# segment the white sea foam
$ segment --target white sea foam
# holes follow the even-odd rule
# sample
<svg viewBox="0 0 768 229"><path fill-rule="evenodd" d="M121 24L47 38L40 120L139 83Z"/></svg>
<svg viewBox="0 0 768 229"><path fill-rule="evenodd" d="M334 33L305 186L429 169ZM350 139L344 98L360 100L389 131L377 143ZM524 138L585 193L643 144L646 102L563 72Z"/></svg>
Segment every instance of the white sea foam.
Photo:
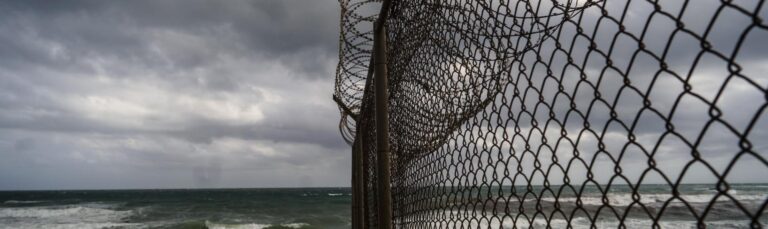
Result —
<svg viewBox="0 0 768 229"><path fill-rule="evenodd" d="M340 193L328 193L328 196L341 196L344 194Z"/></svg>
<svg viewBox="0 0 768 229"><path fill-rule="evenodd" d="M46 201L31 201L13 200L8 200L3 203L8 204L25 204L42 203Z"/></svg>
<svg viewBox="0 0 768 229"><path fill-rule="evenodd" d="M310 224L302 223L291 223L287 224L281 224L281 226L286 227L293 228L297 228L308 227L309 225Z"/></svg>
<svg viewBox="0 0 768 229"><path fill-rule="evenodd" d="M123 211L94 207L95 206L105 206L102 204L85 204L83 205L51 206L43 207L18 207L0 208L0 228L82 228L86 229L91 228L113 228L117 227L124 228L140 228L140 224L123 223L123 219L133 214L133 211Z"/></svg>
<svg viewBox="0 0 768 229"><path fill-rule="evenodd" d="M208 229L262 229L270 227L277 226L292 228L300 228L309 226L309 224L303 223L298 223L280 224L276 225L270 224L260 224L256 223L240 224L231 224L213 223L207 220L205 224Z"/></svg>
<svg viewBox="0 0 768 229"><path fill-rule="evenodd" d="M272 225L266 224L258 224L254 223L248 224L226 224L212 223L208 221L206 221L205 226L206 224L206 228L211 229L262 229L270 226Z"/></svg>
<svg viewBox="0 0 768 229"><path fill-rule="evenodd" d="M751 222L747 220L740 221L734 220L726 220L724 221L717 221L705 222L707 227L716 228L748 228ZM697 228L697 222L693 221L661 221L658 223L661 228L678 229ZM654 223L651 219L627 219L623 221L626 228L652 228ZM507 224L502 225L503 228L512 228L514 224L518 228L535 228L546 227L546 220L540 219L542 220L535 220L535 225L530 225L525 221L519 222L517 223ZM588 218L579 217L573 219L571 222L571 226L576 229L591 228L591 222ZM595 226L598 228L618 228L620 224L619 221L609 220L595 222ZM562 219L556 219L551 221L550 227L555 228L567 228L567 221Z"/></svg>
<svg viewBox="0 0 768 229"><path fill-rule="evenodd" d="M130 223L3 223L0 228L10 228L19 229L30 228L63 229L93 229L116 228L146 228L140 224Z"/></svg>
<svg viewBox="0 0 768 229"><path fill-rule="evenodd" d="M131 215L131 211L121 211L106 209L77 206L72 206L68 207L57 208L43 207L29 207L7 208L0 208L0 218L25 218L70 219L81 221L97 222L113 220L118 220Z"/></svg>
<svg viewBox="0 0 768 229"><path fill-rule="evenodd" d="M445 221L433 223L429 226L440 228L538 228L566 228L568 225L568 221L561 219L555 219L547 220L541 217L529 221L529 220L521 217L516 220L508 217L501 219L490 217L490 213L486 213L485 219L482 212L455 211L451 211L445 214ZM707 227L716 228L748 228L750 225L750 221L744 220L723 220L706 222ZM697 223L694 221L659 221L659 227L675 229L682 228L697 228ZM649 219L627 219L623 221L626 228L652 228L654 222ZM588 218L578 217L571 220L570 224L573 229L591 228L592 223ZM617 228L620 221L612 220L595 221L596 228ZM765 226L768 222L760 222ZM468 221L466 217L470 217Z"/></svg>
<svg viewBox="0 0 768 229"><path fill-rule="evenodd" d="M645 204L662 203L669 201L672 203L682 203L680 199L684 200L688 203L708 203L714 199L716 194L701 194L681 195L679 199L672 200L673 196L670 194L641 194L640 197L639 202ZM611 194L607 194L608 203L613 206L627 206L635 202L633 199L631 194ZM733 192L732 196L737 200L741 202L760 202L765 200L768 198L768 194L747 194L739 195ZM583 204L588 205L603 205L602 197L598 196L583 196L580 199ZM576 202L577 198L575 197L563 197L556 199L561 203L571 203ZM544 197L542 201L554 202L556 198L550 197ZM730 199L725 196L720 196L716 201L730 201Z"/></svg>

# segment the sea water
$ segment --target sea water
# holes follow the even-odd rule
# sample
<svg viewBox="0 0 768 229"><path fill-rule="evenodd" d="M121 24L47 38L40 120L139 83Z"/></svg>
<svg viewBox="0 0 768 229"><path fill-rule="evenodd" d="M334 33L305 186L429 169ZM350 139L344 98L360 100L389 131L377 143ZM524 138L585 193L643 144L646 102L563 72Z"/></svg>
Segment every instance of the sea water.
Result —
<svg viewBox="0 0 768 229"><path fill-rule="evenodd" d="M26 191L0 192L0 228L239 228L349 228L351 196L349 188L278 188L274 189L150 190L59 191Z"/></svg>
<svg viewBox="0 0 768 229"><path fill-rule="evenodd" d="M699 228L699 219L703 219L703 226L707 228L765 228L768 224L767 206L768 202L768 184L732 184L728 185L706 184L683 184L674 189L668 184L644 184L635 190L629 185L607 185L567 186L553 185L547 188L541 186L463 187L449 187L438 191L438 197L431 199L418 197L414 198L423 202L439 203L433 210L421 211L413 217L419 222L430 222L418 225L436 228L549 228L644 228ZM751 220L754 215L759 215L756 222Z"/></svg>
<svg viewBox="0 0 768 229"><path fill-rule="evenodd" d="M351 224L350 214L351 192L349 188L287 188L281 189L152 190L58 191L24 191L0 192L0 228L349 228ZM652 216L663 213L658 225L664 228L697 228L695 217L709 209L705 220L707 228L749 228L751 223L747 215L765 211L768 194L768 184L733 184L728 187L727 196L719 194L717 184L688 184L677 187L679 194L676 198L668 185L644 185L638 190L639 200L635 200L628 186L614 185L609 188L593 186L552 187L514 187L508 186L492 188L449 187L433 196L444 208L421 212L427 218L438 217L443 220L425 226L441 228L530 228L545 228L550 225L554 228L564 228L569 225L574 228L617 228L620 222L612 211L605 207L606 203L619 213L628 212L622 223L628 228L649 228L653 226ZM564 217L530 217L537 212L578 212L567 221ZM439 193L474 193L472 198L447 198ZM757 226L767 227L768 217L762 215Z"/></svg>

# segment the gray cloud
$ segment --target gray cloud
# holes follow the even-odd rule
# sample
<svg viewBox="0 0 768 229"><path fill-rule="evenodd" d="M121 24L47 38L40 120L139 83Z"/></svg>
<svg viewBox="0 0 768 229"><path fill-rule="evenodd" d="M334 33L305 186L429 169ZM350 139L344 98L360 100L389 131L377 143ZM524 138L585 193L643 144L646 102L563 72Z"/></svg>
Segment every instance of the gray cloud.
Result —
<svg viewBox="0 0 768 229"><path fill-rule="evenodd" d="M255 187L260 186L345 186L349 182L348 150L337 132L338 112L330 99L338 45L338 5L336 1L200 1L53 1L0 1L0 30L14 32L0 33L0 159L0 189L91 188ZM609 102L621 97L615 109L620 120L628 124L637 119L638 142L647 150L654 145L664 130L663 120L648 111L637 117L640 97L629 91L616 95L624 80L615 73L607 73L598 89ZM757 106L765 103L756 87L736 79L716 104L725 112L723 118L739 130L746 126ZM767 31L753 28L737 58L744 72L764 88L768 81L763 72L768 71ZM704 100L711 101L728 67L725 62L707 53L691 76L694 92L705 95ZM748 17L727 7L707 38L718 52L728 55L734 49L730 45L745 28L736 26L752 20ZM686 96L673 121L677 129L687 140L694 140L704 122L710 120L702 100ZM594 39L599 49L607 53L618 27L602 25L592 38L597 11L587 10L581 25L590 37L559 40L565 46L576 41L575 62L582 63L588 38ZM702 155L721 169L737 150L732 134L709 134L727 132L717 123L703 139ZM690 36L679 32L666 59L672 71L685 78L700 45ZM649 94L654 109L666 115L683 87L682 81L663 74ZM675 25L666 15L654 14L650 31L643 41L651 53L660 57ZM674 172L689 156L689 149L677 139L665 140L658 156L661 168ZM579 78L573 71L554 68L553 76L561 77L568 94L581 110L593 100L594 89L581 83L578 93L573 91ZM628 78L644 94L659 63L644 52L637 58ZM625 24L630 33L639 34L653 9L648 2L634 1ZM688 11L700 14L682 17L687 28L700 35L709 21L697 20L714 14L714 8L706 4L690 4ZM613 64L624 71L638 43L622 36L613 48ZM562 93L541 92L547 101L558 101L552 110L561 121L570 108ZM749 136L757 152L765 151L765 113ZM611 115L603 105L598 105L587 119L600 131ZM624 143L623 131L614 124L606 131L613 144L606 146L613 152ZM766 169L755 160L744 159L734 173L751 182L748 168ZM509 122L508 132L517 124L528 134L531 119L548 120L548 113L539 112L533 117L524 116L519 123ZM584 68L593 78L604 66L604 60L593 54ZM572 135L582 128L581 119L572 113L564 128ZM596 152L596 141L592 135L575 147L584 152ZM519 112L519 104L534 108L538 94L531 91L527 101L517 101L510 109ZM541 66L530 71L531 84L541 85L545 74ZM604 1L611 16L624 11L620 1ZM624 163L643 162L645 156L631 148ZM670 0L662 8L674 15L679 6ZM565 25L562 37L572 37L576 25ZM557 140L559 129L553 127L544 133ZM552 66L563 66L566 60L560 56L552 61ZM530 67L536 58L527 56L520 60ZM540 132L528 141L536 148ZM553 50L541 50L540 56L549 58ZM710 181L708 175L700 175L693 181ZM525 88L528 82L520 82L512 87ZM571 152L567 146L556 151ZM742 103L750 99L758 103Z"/></svg>
<svg viewBox="0 0 768 229"><path fill-rule="evenodd" d="M170 1L141 1L119 2L87 1L48 2L44 1L5 1L0 4L0 29L14 33L0 33L0 156L0 189L206 187L343 186L348 182L347 148L337 133L338 112L330 98L338 44L338 3L330 1L186 1L182 4Z"/></svg>

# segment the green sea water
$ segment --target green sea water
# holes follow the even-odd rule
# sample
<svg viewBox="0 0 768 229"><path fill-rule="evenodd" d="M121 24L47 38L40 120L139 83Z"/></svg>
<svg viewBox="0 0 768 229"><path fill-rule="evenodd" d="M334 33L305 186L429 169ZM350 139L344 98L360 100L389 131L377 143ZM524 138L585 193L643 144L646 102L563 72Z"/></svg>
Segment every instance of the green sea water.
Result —
<svg viewBox="0 0 768 229"><path fill-rule="evenodd" d="M0 228L349 228L351 196L349 188L277 188L275 189L226 189L204 190L128 190L82 191L44 191L0 192Z"/></svg>
<svg viewBox="0 0 768 229"><path fill-rule="evenodd" d="M659 224L661 228L697 228L696 216L706 211L706 228L734 228L765 227L768 222L765 212L768 201L768 184L732 184L725 190L719 190L716 184L688 184L677 187L677 198L670 186L648 184L637 190L639 197L636 201L630 186L616 185L601 189L595 186L511 187L445 187L432 193L420 192L419 196L410 196L436 205L431 211L418 210L413 217L420 219L445 219L428 225L433 228L544 228L565 228L569 225L575 228L618 228L619 220L603 206L607 203L615 210L628 213L623 221L627 228L651 228L654 222L650 217L663 211ZM0 191L0 228L243 228L351 228L351 192L349 188L284 188L279 189L145 190L73 191ZM560 216L548 220L541 217L529 220L521 220L509 216L530 215L535 212L556 212L581 213L572 216L570 223ZM480 220L491 214L499 214L498 220ZM757 223L750 221L750 215L760 214ZM589 220L596 215L598 221Z"/></svg>

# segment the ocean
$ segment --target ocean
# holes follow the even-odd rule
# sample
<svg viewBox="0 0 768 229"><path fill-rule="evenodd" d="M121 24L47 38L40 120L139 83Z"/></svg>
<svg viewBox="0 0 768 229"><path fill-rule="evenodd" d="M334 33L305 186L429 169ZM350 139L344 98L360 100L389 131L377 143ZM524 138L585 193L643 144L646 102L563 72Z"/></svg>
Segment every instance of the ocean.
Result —
<svg viewBox="0 0 768 229"><path fill-rule="evenodd" d="M26 191L0 192L0 228L191 228L350 228L350 219L351 192L349 188L271 188L269 189L209 189L165 190L114 190L92 191Z"/></svg>
<svg viewBox="0 0 768 229"><path fill-rule="evenodd" d="M593 185L564 187L553 185L547 190L540 186L527 187L523 186L479 189L449 189L444 193L470 193L475 197L447 198L456 200L447 211L429 212L411 217L417 219L434 219L434 221L422 224L434 228L566 228L570 225L574 229L603 228L657 228L690 229L700 228L696 220L706 213L703 227L720 229L757 228L765 228L768 224L768 184L729 184L725 192L729 195L719 195L717 184L684 184L677 187L678 197L674 196L670 186L661 184L642 184L634 197L629 185L612 185L608 191L603 185L603 191ZM762 212L754 225L750 217ZM656 226L652 219L661 215ZM509 216L504 216L503 212L510 212ZM564 215L571 219L569 224ZM560 192L559 196L555 199L556 192ZM581 192L578 198L575 193Z"/></svg>
<svg viewBox="0 0 768 229"><path fill-rule="evenodd" d="M271 189L110 190L96 191L0 191L0 228L336 228L350 228L350 215L351 193L349 188L277 188ZM620 210L631 209L624 223L629 228L652 228L652 221L647 219L647 212L654 213L666 205L663 219L659 225L663 228L697 228L690 211L703 212L717 193L715 186L710 184L691 184L679 186L680 196L687 204L677 200L669 201L672 197L669 187L662 185L644 185L640 192L640 201L647 210L634 211L641 208L635 204L629 207L633 200L631 192L626 186L614 186L605 200L594 186L587 186L579 199L584 210L597 211L604 201ZM433 213L430 217L442 215L442 219L458 219L470 216L481 220L462 221L456 220L433 223L427 226L442 228L464 227L469 228L527 228L531 223L536 229L551 224L553 228L565 227L567 223L561 219L554 218L548 222L540 217L527 221L514 222L509 216L498 219L482 220L484 215L494 211L500 212L499 206L506 205L513 206L512 211L536 212L536 207L545 212L552 212L555 200L552 196L531 197L502 200L492 196L479 195L466 201L477 203L478 198L487 204L488 199L498 199L495 205L484 206L468 203L473 208L461 207L461 203L450 204L455 209ZM743 211L753 213L765 210L768 199L768 184L733 184L728 192L739 204L724 196L719 197L710 208L707 223L707 228L750 228L750 222ZM557 200L561 211L570 212L576 207L577 198L564 192ZM618 222L612 214L601 214L596 228L617 228ZM590 220L576 214L571 223L574 228L590 228ZM481 193L500 193L504 196L510 196L511 187L507 186L496 192L481 191ZM760 220L759 226L765 227L768 220L764 215ZM516 193L526 193L525 187L516 187ZM535 187L529 191L540 193L542 187Z"/></svg>

